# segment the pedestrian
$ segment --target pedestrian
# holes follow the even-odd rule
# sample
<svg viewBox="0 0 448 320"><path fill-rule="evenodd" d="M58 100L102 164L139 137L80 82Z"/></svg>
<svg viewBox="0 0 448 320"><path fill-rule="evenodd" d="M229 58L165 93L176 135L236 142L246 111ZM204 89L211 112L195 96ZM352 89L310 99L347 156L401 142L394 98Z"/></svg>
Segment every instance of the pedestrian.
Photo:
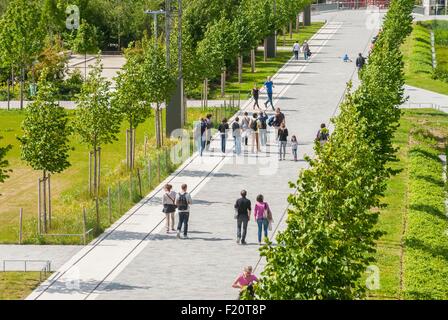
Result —
<svg viewBox="0 0 448 320"><path fill-rule="evenodd" d="M278 131L279 152L279 159L281 162L282 158L282 154L283 156L283 160L285 160L286 151L286 147L288 139L288 130L286 127L285 123L282 123L279 130Z"/></svg>
<svg viewBox="0 0 448 320"><path fill-rule="evenodd" d="M280 108L277 108L276 110L275 117L273 123L274 130L275 130L277 134L279 129L280 128L282 123L285 123L285 115L281 112ZM277 137L278 139L278 134Z"/></svg>
<svg viewBox="0 0 448 320"><path fill-rule="evenodd" d="M257 154L260 150L259 145L259 133L258 114L256 113L254 113L250 123L251 139L252 147L252 151L250 152L254 153L255 145Z"/></svg>
<svg viewBox="0 0 448 320"><path fill-rule="evenodd" d="M305 40L302 46L302 51L304 55L304 60L308 60L308 59L311 55L311 53L308 42L306 41Z"/></svg>
<svg viewBox="0 0 448 320"><path fill-rule="evenodd" d="M202 158L203 152L203 144L204 146L203 140L204 138L202 129L204 124L204 119L201 117L199 120L194 123L193 134L194 139L197 151L200 155Z"/></svg>
<svg viewBox="0 0 448 320"><path fill-rule="evenodd" d="M176 203L178 210L179 217L179 221L177 231L177 238L180 239L180 235L183 224L185 230L183 231L184 239L188 239L188 224L190 213L190 207L192 204L192 199L190 195L187 191L187 184L182 184L181 188L181 192L177 193L176 198Z"/></svg>
<svg viewBox="0 0 448 320"><path fill-rule="evenodd" d="M248 115L248 112L244 112L244 115L241 122L242 134L242 136L244 140L244 145L247 146L248 144L248 138L250 129L249 127L250 119Z"/></svg>
<svg viewBox="0 0 448 320"><path fill-rule="evenodd" d="M248 222L250 221L251 209L251 201L247 197L247 190L242 190L240 194L241 198L237 199L234 206L235 210L235 217L237 221L237 243L239 244L246 245L246 239Z"/></svg>
<svg viewBox="0 0 448 320"><path fill-rule="evenodd" d="M254 208L254 216L258 226L258 244L261 245L262 237L262 231L264 231L264 237L267 238L268 236L268 231L269 225L273 222L272 213L269 206L267 202L264 202L264 198L261 194L257 196L257 201Z"/></svg>
<svg viewBox="0 0 448 320"><path fill-rule="evenodd" d="M352 62L352 61L349 57L347 53L343 56L343 61L346 62Z"/></svg>
<svg viewBox="0 0 448 320"><path fill-rule="evenodd" d="M229 130L229 127L228 122L226 118L224 118L218 128L219 133L220 131L221 141L221 150L225 155L226 150L226 146L227 130Z"/></svg>
<svg viewBox="0 0 448 320"><path fill-rule="evenodd" d="M165 213L166 217L166 232L169 233L170 227L171 224L171 231L175 231L174 227L175 223L176 199L176 192L172 191L172 185L168 184L167 183L164 187L165 194L164 194L162 199L163 211Z"/></svg>
<svg viewBox="0 0 448 320"><path fill-rule="evenodd" d="M365 59L362 55L362 53L359 53L359 54L356 60L356 66L358 69L358 74L361 71L365 64Z"/></svg>
<svg viewBox="0 0 448 320"><path fill-rule="evenodd" d="M326 142L327 144L329 136L329 131L324 123L322 123L318 132L316 136L316 141L321 142L319 143L323 146Z"/></svg>
<svg viewBox="0 0 448 320"><path fill-rule="evenodd" d="M236 117L235 121L232 124L232 134L234 139L234 143L235 147L234 152L235 153L238 155L242 154L241 153L241 127L239 121L240 121L239 117Z"/></svg>
<svg viewBox="0 0 448 320"><path fill-rule="evenodd" d="M253 110L254 108L255 110L255 105L260 111L261 109L258 101L259 99L259 88L257 88L257 84L255 83L253 88L252 91L252 96L254 100Z"/></svg>
<svg viewBox="0 0 448 320"><path fill-rule="evenodd" d="M259 128L260 142L261 146L266 146L267 144L267 128L268 116L265 111L262 111L259 117Z"/></svg>
<svg viewBox="0 0 448 320"><path fill-rule="evenodd" d="M207 114L206 119L205 117L206 129L206 134L205 139L206 143L205 148L206 151L209 151L211 142L212 132L213 125L212 116L213 118L212 114Z"/></svg>
<svg viewBox="0 0 448 320"><path fill-rule="evenodd" d="M272 80L271 81L271 77L268 77L266 82L264 84L264 88L265 86L268 98L265 102L265 109L269 108L267 107L268 103L270 103L272 107L273 110L276 110L274 109L273 100L273 88L275 87Z"/></svg>
<svg viewBox="0 0 448 320"><path fill-rule="evenodd" d="M233 288L237 288L240 289L239 298L240 300L242 292L246 287L248 291L250 296L254 297L254 293L253 284L257 282L258 278L252 273L253 269L252 266L248 266L243 269L243 273L238 276L235 280L232 285Z"/></svg>
<svg viewBox="0 0 448 320"><path fill-rule="evenodd" d="M300 48L300 44L296 41L293 46L293 51L295 58L295 60L298 60L299 58Z"/></svg>
<svg viewBox="0 0 448 320"><path fill-rule="evenodd" d="M297 139L295 135L293 135L291 139L291 143L292 153L294 157L294 161L297 161L298 147L298 143Z"/></svg>

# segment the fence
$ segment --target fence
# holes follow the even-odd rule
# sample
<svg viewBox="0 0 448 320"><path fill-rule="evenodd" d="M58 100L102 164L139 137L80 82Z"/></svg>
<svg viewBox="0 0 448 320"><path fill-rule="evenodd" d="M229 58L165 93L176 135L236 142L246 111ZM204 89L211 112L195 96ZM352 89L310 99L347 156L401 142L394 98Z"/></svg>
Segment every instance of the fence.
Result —
<svg viewBox="0 0 448 320"><path fill-rule="evenodd" d="M340 1L328 1L324 3L313 4L311 7L312 13L316 13L328 11L338 10L357 9L361 9L366 8L369 6L375 6L381 9L385 9L389 7L390 0L344 0Z"/></svg>
<svg viewBox="0 0 448 320"><path fill-rule="evenodd" d="M39 264L44 264L44 266L40 268L39 267L40 277L40 282L41 282L47 278L47 274L51 273L51 261L45 260L3 260L2 263L2 270L3 272L7 272L7 264L16 263L20 263L24 267L19 270L19 271L28 272L35 271L29 269L29 265L38 263ZM14 271L18 271L16 268Z"/></svg>

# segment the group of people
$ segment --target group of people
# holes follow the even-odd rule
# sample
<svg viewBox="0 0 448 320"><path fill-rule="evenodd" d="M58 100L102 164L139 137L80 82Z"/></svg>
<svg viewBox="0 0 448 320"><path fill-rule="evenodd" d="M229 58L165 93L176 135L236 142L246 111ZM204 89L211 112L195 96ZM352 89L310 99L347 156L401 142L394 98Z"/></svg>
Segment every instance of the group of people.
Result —
<svg viewBox="0 0 448 320"><path fill-rule="evenodd" d="M171 227L171 231L177 231L177 238L181 237L182 226L183 228L183 236L186 240L188 237L188 225L190 213L190 208L192 204L192 200L191 196L187 191L187 185L182 183L181 191L177 193L171 189L173 185L167 184L163 187L165 192L162 198L163 211L166 216L166 233L169 233ZM176 209L178 212L178 224L175 230L175 215Z"/></svg>
<svg viewBox="0 0 448 320"><path fill-rule="evenodd" d="M295 58L295 60L299 60L299 55L301 50L302 51L304 56L304 60L308 60L312 53L311 53L309 45L307 41L304 41L303 45L301 47L299 43L299 42L296 41L293 45L293 51Z"/></svg>

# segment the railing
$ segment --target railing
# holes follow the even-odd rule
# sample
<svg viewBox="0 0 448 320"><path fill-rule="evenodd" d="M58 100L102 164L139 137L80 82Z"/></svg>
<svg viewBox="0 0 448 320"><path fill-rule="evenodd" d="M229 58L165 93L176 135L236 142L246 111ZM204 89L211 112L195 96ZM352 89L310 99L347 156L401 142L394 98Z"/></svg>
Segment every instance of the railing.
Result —
<svg viewBox="0 0 448 320"><path fill-rule="evenodd" d="M78 237L82 240L84 245L88 244L87 243L87 238L89 234L93 232L94 229L92 228L90 229L84 233L80 234L47 234L41 233L40 236L45 237Z"/></svg>
<svg viewBox="0 0 448 320"><path fill-rule="evenodd" d="M425 102L421 103L409 102L404 105L401 106L401 108L408 109L433 109L441 111L443 107L439 105L434 103L429 103Z"/></svg>
<svg viewBox="0 0 448 320"><path fill-rule="evenodd" d="M418 6L416 5L413 10L413 13L423 15L425 14L425 8L422 6Z"/></svg>
<svg viewBox="0 0 448 320"><path fill-rule="evenodd" d="M317 13L321 12L337 10L364 9L370 6L375 6L381 9L385 9L389 7L390 0L344 0L340 1L328 1L325 3L312 4L311 8L313 13Z"/></svg>
<svg viewBox="0 0 448 320"><path fill-rule="evenodd" d="M28 268L29 264L43 263L44 265L45 266L40 269L40 282L41 282L47 278L47 274L51 273L51 261L45 260L3 260L2 263L2 271L5 272L7 271L7 263L23 263L23 269L22 267L23 272L28 272L33 271Z"/></svg>

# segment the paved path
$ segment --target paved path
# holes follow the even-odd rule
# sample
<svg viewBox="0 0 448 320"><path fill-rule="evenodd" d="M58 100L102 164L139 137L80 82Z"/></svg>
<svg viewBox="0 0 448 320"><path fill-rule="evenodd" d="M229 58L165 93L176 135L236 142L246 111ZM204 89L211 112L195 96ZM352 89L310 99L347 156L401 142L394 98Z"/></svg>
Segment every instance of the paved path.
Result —
<svg viewBox="0 0 448 320"><path fill-rule="evenodd" d="M39 271L44 267L45 263L44 261L49 261L51 264L51 270L57 270L73 256L83 248L82 246L55 246L33 245L0 245L0 271L24 271L25 263L24 261L27 261L26 271Z"/></svg>
<svg viewBox="0 0 448 320"><path fill-rule="evenodd" d="M277 149L273 142L256 157L252 152L243 157L234 157L231 151L224 156L219 153L206 155L202 158L194 156L189 159L167 180L178 190L181 183L188 183L194 200L190 223L190 240L177 240L174 233L164 233L164 219L160 203L162 193L160 187L150 194L98 238L73 257L27 299L236 299L237 292L230 285L243 266L251 264L255 266L259 260L258 246L256 242L256 228L252 220L249 227L248 246L240 246L235 243L235 221L233 217L233 204L241 189L247 189L250 199L254 200L256 194L263 193L270 204L279 230L285 228L283 214L287 207L286 196L293 191L289 189L288 181L296 179L299 170L307 165L303 160L305 154L312 155L313 140L320 123L327 122L335 114L346 83L354 75L354 64L344 64L339 58L344 51L353 56L366 50L374 31L366 29L364 16L352 11L325 14L328 24L310 41L314 54L310 62L290 61L275 77L276 105L281 107L285 114L290 132L298 136L300 162L294 163L288 153L286 161L278 161ZM263 266L262 260L255 272L260 273ZM212 148L218 149L218 141L213 141Z"/></svg>
<svg viewBox="0 0 448 320"><path fill-rule="evenodd" d="M443 111L448 112L448 96L431 91L407 85L405 85L405 96L409 97L407 102L401 107L406 108L434 108L439 109Z"/></svg>

